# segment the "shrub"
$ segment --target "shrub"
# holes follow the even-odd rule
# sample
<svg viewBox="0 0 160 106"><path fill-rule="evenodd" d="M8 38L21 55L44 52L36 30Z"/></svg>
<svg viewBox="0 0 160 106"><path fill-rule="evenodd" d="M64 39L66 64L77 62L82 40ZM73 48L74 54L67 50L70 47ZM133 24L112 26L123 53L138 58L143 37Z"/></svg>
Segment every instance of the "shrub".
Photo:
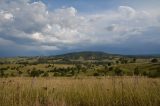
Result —
<svg viewBox="0 0 160 106"><path fill-rule="evenodd" d="M19 70L17 70L17 71L20 76L23 72Z"/></svg>
<svg viewBox="0 0 160 106"><path fill-rule="evenodd" d="M43 73L43 71L39 70L37 70L33 69L30 74L31 77L36 77L41 76L39 75Z"/></svg>
<svg viewBox="0 0 160 106"><path fill-rule="evenodd" d="M55 72L53 76L61 76L61 73L57 72Z"/></svg>
<svg viewBox="0 0 160 106"><path fill-rule="evenodd" d="M5 73L4 75L4 70L0 70L0 77L4 77Z"/></svg>
<svg viewBox="0 0 160 106"><path fill-rule="evenodd" d="M71 70L71 75L74 76L75 75L75 71L73 70Z"/></svg>
<svg viewBox="0 0 160 106"><path fill-rule="evenodd" d="M154 70L150 71L148 76L153 78L160 77L160 70Z"/></svg>
<svg viewBox="0 0 160 106"><path fill-rule="evenodd" d="M134 70L134 75L139 75L140 74L139 69L137 66Z"/></svg>
<svg viewBox="0 0 160 106"><path fill-rule="evenodd" d="M158 61L158 59L155 59L155 58L150 61L153 63L157 63Z"/></svg>
<svg viewBox="0 0 160 106"><path fill-rule="evenodd" d="M100 74L96 72L92 74L94 75L92 76L100 76Z"/></svg>
<svg viewBox="0 0 160 106"><path fill-rule="evenodd" d="M10 76L15 77L16 75L12 72L10 75Z"/></svg>
<svg viewBox="0 0 160 106"><path fill-rule="evenodd" d="M123 75L123 71L119 68L115 68L115 70L114 71L117 76L122 76Z"/></svg>
<svg viewBox="0 0 160 106"><path fill-rule="evenodd" d="M113 65L109 62L108 65L109 66Z"/></svg>
<svg viewBox="0 0 160 106"><path fill-rule="evenodd" d="M112 71L113 69L113 67L109 67L109 71Z"/></svg>
<svg viewBox="0 0 160 106"><path fill-rule="evenodd" d="M45 73L41 76L44 77L48 77L49 76L48 72L43 72Z"/></svg>
<svg viewBox="0 0 160 106"><path fill-rule="evenodd" d="M142 72L143 76L147 76L148 75L148 71L143 71L143 74Z"/></svg>

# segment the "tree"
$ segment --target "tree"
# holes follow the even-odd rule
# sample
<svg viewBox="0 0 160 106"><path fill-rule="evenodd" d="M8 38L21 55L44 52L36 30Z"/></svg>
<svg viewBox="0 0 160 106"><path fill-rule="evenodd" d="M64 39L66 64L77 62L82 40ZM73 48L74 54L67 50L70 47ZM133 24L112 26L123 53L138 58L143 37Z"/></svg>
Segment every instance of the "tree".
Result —
<svg viewBox="0 0 160 106"><path fill-rule="evenodd" d="M18 70L17 71L20 76L22 73L22 71Z"/></svg>
<svg viewBox="0 0 160 106"><path fill-rule="evenodd" d="M43 72L45 73L41 76L44 77L48 77L49 76L48 72Z"/></svg>
<svg viewBox="0 0 160 106"><path fill-rule="evenodd" d="M108 66L105 65L104 67L104 71L105 77L107 73L109 69L108 70Z"/></svg>
<svg viewBox="0 0 160 106"><path fill-rule="evenodd" d="M127 64L128 62L128 60L124 58L120 58L119 60L121 63L122 64Z"/></svg>
<svg viewBox="0 0 160 106"><path fill-rule="evenodd" d="M111 66L111 63L109 61L108 66Z"/></svg>
<svg viewBox="0 0 160 106"><path fill-rule="evenodd" d="M39 70L36 70L35 68L30 72L30 76L33 77L39 77L41 73L42 75L43 71Z"/></svg>
<svg viewBox="0 0 160 106"><path fill-rule="evenodd" d="M106 71L108 70L108 66L106 64L104 67Z"/></svg>
<svg viewBox="0 0 160 106"><path fill-rule="evenodd" d="M4 70L0 70L0 77L4 77L5 73L4 75Z"/></svg>
<svg viewBox="0 0 160 106"><path fill-rule="evenodd" d="M117 59L116 64L119 64L119 61Z"/></svg>
<svg viewBox="0 0 160 106"><path fill-rule="evenodd" d="M136 58L132 58L131 63L135 63L136 62Z"/></svg>
<svg viewBox="0 0 160 106"><path fill-rule="evenodd" d="M81 69L81 65L80 64L76 64L77 72L78 75Z"/></svg>
<svg viewBox="0 0 160 106"><path fill-rule="evenodd" d="M109 67L109 71L112 71L113 69L113 67Z"/></svg>
<svg viewBox="0 0 160 106"><path fill-rule="evenodd" d="M72 68L71 73L71 75L74 76L75 74L75 72Z"/></svg>
<svg viewBox="0 0 160 106"><path fill-rule="evenodd" d="M123 75L123 71L119 68L117 66L117 69L116 67L114 71L116 75L121 76Z"/></svg>
<svg viewBox="0 0 160 106"><path fill-rule="evenodd" d="M159 60L155 58L150 61L153 63L157 63L158 61Z"/></svg>
<svg viewBox="0 0 160 106"><path fill-rule="evenodd" d="M134 75L139 75L140 74L139 69L137 66L134 70Z"/></svg>
<svg viewBox="0 0 160 106"><path fill-rule="evenodd" d="M143 71L142 75L143 73L143 76L147 76L148 74L148 72L147 71Z"/></svg>
<svg viewBox="0 0 160 106"><path fill-rule="evenodd" d="M92 74L94 75L92 76L100 76L100 74L96 72Z"/></svg>

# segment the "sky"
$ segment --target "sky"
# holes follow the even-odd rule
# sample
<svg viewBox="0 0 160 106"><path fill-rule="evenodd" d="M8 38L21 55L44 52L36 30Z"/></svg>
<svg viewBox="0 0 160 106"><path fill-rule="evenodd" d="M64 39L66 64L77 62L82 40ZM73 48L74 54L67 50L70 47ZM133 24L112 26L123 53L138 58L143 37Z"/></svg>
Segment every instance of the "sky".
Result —
<svg viewBox="0 0 160 106"><path fill-rule="evenodd" d="M86 51L101 51L109 53L120 54L160 54L160 0L0 0L0 57L15 56L44 56L60 54L71 52Z"/></svg>

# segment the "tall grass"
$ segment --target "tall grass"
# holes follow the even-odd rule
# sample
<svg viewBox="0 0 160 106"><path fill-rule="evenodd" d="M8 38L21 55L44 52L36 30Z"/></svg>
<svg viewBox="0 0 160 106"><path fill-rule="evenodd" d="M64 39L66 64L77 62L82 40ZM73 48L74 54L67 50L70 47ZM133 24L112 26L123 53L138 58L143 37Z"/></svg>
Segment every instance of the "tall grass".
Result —
<svg viewBox="0 0 160 106"><path fill-rule="evenodd" d="M160 104L160 79L155 79L140 77L108 77L104 78L102 77L98 78L94 78L90 77L91 78L81 78L77 79L73 78L1 78L0 81L0 106L159 106Z"/></svg>

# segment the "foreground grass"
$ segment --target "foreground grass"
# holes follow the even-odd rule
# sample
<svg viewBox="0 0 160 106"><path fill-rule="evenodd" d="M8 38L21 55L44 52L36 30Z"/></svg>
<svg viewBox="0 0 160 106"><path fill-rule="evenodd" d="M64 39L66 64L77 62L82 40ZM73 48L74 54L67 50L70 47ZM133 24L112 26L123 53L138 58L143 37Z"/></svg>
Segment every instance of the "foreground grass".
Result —
<svg viewBox="0 0 160 106"><path fill-rule="evenodd" d="M105 77L96 78L90 77L92 78L77 78L79 79L71 78L26 78L22 77L24 78L1 78L0 81L0 106L159 106L160 104L160 79L155 79L140 77L109 77L103 78Z"/></svg>

